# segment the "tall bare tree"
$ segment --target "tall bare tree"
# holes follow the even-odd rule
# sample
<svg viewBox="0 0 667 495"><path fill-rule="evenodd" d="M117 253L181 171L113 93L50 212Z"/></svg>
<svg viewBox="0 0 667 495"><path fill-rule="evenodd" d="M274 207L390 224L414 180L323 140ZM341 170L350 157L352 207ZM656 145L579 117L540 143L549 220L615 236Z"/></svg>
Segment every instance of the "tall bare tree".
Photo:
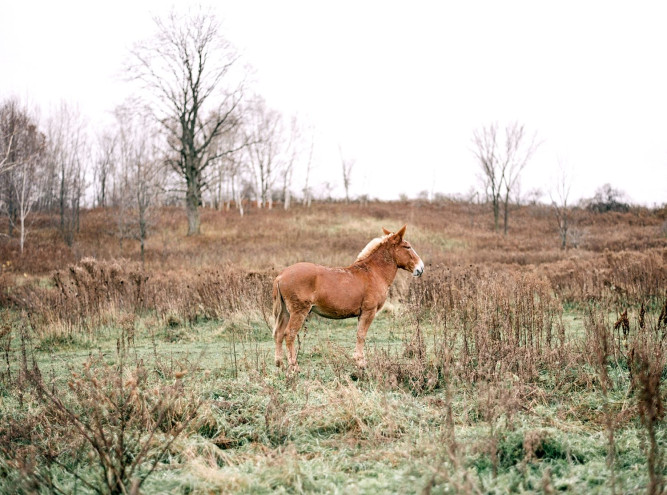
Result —
<svg viewBox="0 0 667 495"><path fill-rule="evenodd" d="M284 209L287 210L291 207L292 181L295 164L297 158L302 152L303 131L295 115L293 116L289 128L284 155L285 159L284 165L282 170L283 182L283 195Z"/></svg>
<svg viewBox="0 0 667 495"><path fill-rule="evenodd" d="M291 203L291 187L294 167L295 155L293 152L290 157L286 163L286 165L283 171L283 186L282 190L283 202L283 206L285 210L289 210Z"/></svg>
<svg viewBox="0 0 667 495"><path fill-rule="evenodd" d="M549 192L552 206L558 226L558 230L561 243L561 249L567 249L567 243L570 215L570 208L568 203L572 181L571 180L571 174L568 173L562 163L559 161L559 170L558 177L553 181L552 186Z"/></svg>
<svg viewBox="0 0 667 495"><path fill-rule="evenodd" d="M8 219L8 235L12 237L17 215L16 202L12 172L17 163L21 161L21 145L18 141L28 119L19 108L19 102L15 99L7 99L0 108L0 152L4 155L2 159L2 168L0 168L0 206Z"/></svg>
<svg viewBox="0 0 667 495"><path fill-rule="evenodd" d="M19 225L19 243L20 253L23 253L26 239L27 231L26 219L33 209L34 203L34 197L37 191L36 186L36 181L43 158L44 144L44 136L40 133L34 137L37 141L34 146L32 155L18 164L15 169L13 185L17 202L17 214Z"/></svg>
<svg viewBox="0 0 667 495"><path fill-rule="evenodd" d="M502 177L502 173L498 151L497 137L498 131L498 125L495 123L481 129L478 129L473 132L473 152L481 169L480 178L484 186L486 194L491 202L494 220L494 229L497 233L499 226Z"/></svg>
<svg viewBox="0 0 667 495"><path fill-rule="evenodd" d="M8 162L10 153L12 148L13 140L14 137L11 133L10 135L2 136L2 140L4 145L4 156L1 156L0 161L0 174L5 170L5 166Z"/></svg>
<svg viewBox="0 0 667 495"><path fill-rule="evenodd" d="M167 141L173 152L170 163L184 181L186 186L185 201L188 220L188 235L200 234L200 218L199 209L205 184L204 175L208 167L222 154L230 153L237 150L221 150L214 146L215 139L239 125L237 110L242 95L243 83L234 72L238 59L228 41L221 36L219 23L213 14L202 10L187 16L178 16L174 10L164 18L156 18L157 33L153 39L135 46L132 51L133 59L131 70L135 77L144 83L150 94L157 100L154 105L155 115L167 136Z"/></svg>
<svg viewBox="0 0 667 495"><path fill-rule="evenodd" d="M310 208L312 201L312 197L313 193L311 183L310 185L313 159L314 145L314 136L311 135L309 146L308 157L306 163L306 173L304 186L302 190L303 194L302 199L302 204Z"/></svg>
<svg viewBox="0 0 667 495"><path fill-rule="evenodd" d="M341 158L342 171L343 179L343 184L345 192L345 197L346 203L349 203L349 190L351 183L351 176L353 168L356 162L355 160L350 158L346 158L343 153L341 145L339 146L339 150Z"/></svg>
<svg viewBox="0 0 667 495"><path fill-rule="evenodd" d="M279 112L269 108L261 97L257 97L247 107L245 123L247 148L246 149L248 161L256 186L256 196L258 207L272 207L272 191L277 179L285 166L283 153L285 144L284 140L282 116Z"/></svg>
<svg viewBox="0 0 667 495"><path fill-rule="evenodd" d="M8 125L9 121L8 117L10 113L10 109L11 99L10 101L4 102L0 111L1 126L0 131L0 175L11 167L10 157L11 152L14 147L15 130Z"/></svg>
<svg viewBox="0 0 667 495"><path fill-rule="evenodd" d="M7 215L9 222L9 235L11 236L15 227L19 230L19 250L23 254L27 231L26 220L33 208L38 185L37 180L43 161L45 146L45 135L39 131L36 121L29 113L17 100L11 99L0 106L0 136L5 137L0 142L0 151L4 151L4 168L0 173L0 183L2 194L0 198L0 205Z"/></svg>
<svg viewBox="0 0 667 495"><path fill-rule="evenodd" d="M225 157L225 170L227 182L229 188L228 201L228 205L234 204L239 212L240 216L244 216L244 199L245 201L244 191L241 183L243 176L243 164L234 153Z"/></svg>
<svg viewBox="0 0 667 495"><path fill-rule="evenodd" d="M57 204L60 218L60 229L64 240L68 246L72 246L75 234L79 229L79 222L81 203L86 186L85 175L89 147L83 119L77 109L70 106L65 103L61 103L57 110L48 120L46 130L47 138L46 177L48 181L45 187L45 196L52 196L44 202L50 205Z"/></svg>
<svg viewBox="0 0 667 495"><path fill-rule="evenodd" d="M163 155L159 152L158 133L148 112L135 102L130 101L118 107L115 112L118 125L118 134L119 160L122 172L120 183L119 200L117 207L119 212L118 221L121 236L130 237L140 242L140 253L142 264L145 260L145 246L151 225L151 213L163 188L165 174L161 170L164 165Z"/></svg>
<svg viewBox="0 0 667 495"><path fill-rule="evenodd" d="M494 218L494 230L498 232L500 223L500 210L503 206L503 230L506 235L508 228L509 210L511 195L515 193L519 183L520 175L537 148L536 135L528 136L524 126L515 122L506 126L502 136L497 122L473 131L473 151L481 170L481 178L492 206Z"/></svg>
<svg viewBox="0 0 667 495"><path fill-rule="evenodd" d="M245 169L245 164L240 153L225 153L225 150L236 149L243 147L239 143L244 139L242 127L238 127L217 137L212 145L217 149L213 152L216 156L207 170L204 181L213 207L218 210L225 208L229 210L236 199L236 187ZM238 206L242 217L243 213L242 206Z"/></svg>
<svg viewBox="0 0 667 495"><path fill-rule="evenodd" d="M96 187L96 202L98 206L106 207L110 184L113 176L115 166L117 141L117 137L107 131L103 131L98 137L97 142L97 156L94 168L94 180Z"/></svg>

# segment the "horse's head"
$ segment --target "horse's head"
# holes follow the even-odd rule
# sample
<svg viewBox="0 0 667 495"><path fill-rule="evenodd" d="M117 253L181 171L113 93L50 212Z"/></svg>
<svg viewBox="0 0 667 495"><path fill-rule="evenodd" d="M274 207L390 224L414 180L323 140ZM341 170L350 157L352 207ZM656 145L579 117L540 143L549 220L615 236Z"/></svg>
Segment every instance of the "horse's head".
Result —
<svg viewBox="0 0 667 495"><path fill-rule="evenodd" d="M409 242L404 239L404 237L407 225L404 225L398 232L393 233L383 228L384 234L390 236L389 241L389 245L393 254L394 259L399 268L412 272L413 276L417 277L421 276L424 270L424 263L413 248Z"/></svg>

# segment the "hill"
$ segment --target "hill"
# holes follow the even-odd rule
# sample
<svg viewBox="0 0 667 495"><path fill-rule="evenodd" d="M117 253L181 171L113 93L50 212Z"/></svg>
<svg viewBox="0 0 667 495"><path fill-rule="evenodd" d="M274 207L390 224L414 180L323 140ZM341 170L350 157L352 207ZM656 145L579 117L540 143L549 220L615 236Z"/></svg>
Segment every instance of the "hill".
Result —
<svg viewBox="0 0 667 495"><path fill-rule="evenodd" d="M492 232L492 216L487 206L454 202L400 202L357 204L328 203L290 209L251 210L242 218L234 211L202 210L202 236L187 237L184 212L168 207L154 212L142 263L138 241L119 235L118 213L108 208L82 212L79 232L70 248L60 239L57 220L36 216L22 257L13 239L0 238L0 343L5 363L0 379L0 491L49 491L49 485L65 492L211 492L500 493L545 491L659 493L664 487L664 379L667 375L667 242L664 210L631 209L626 212L572 211L568 249L561 249L557 223L550 208L538 205L517 207L512 213L508 236ZM369 328L366 369L358 370L352 358L356 321L310 318L298 339L299 375L274 368L270 287L274 276L286 265L305 260L328 265L347 266L383 226L394 231L407 222L407 236L427 266L420 280L405 273L398 275L385 308Z"/></svg>

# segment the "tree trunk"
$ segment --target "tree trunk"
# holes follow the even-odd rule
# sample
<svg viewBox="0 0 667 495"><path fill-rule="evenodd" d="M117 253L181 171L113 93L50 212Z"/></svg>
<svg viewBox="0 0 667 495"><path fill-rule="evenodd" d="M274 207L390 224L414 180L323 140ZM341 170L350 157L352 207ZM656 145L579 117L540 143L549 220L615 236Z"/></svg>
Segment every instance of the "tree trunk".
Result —
<svg viewBox="0 0 667 495"><path fill-rule="evenodd" d="M20 254L23 255L25 239L25 217L22 213L20 220Z"/></svg>
<svg viewBox="0 0 667 495"><path fill-rule="evenodd" d="M565 215L560 223L561 243L561 248L564 250L568 249L567 248L567 233L568 227L567 222L567 218Z"/></svg>
<svg viewBox="0 0 667 495"><path fill-rule="evenodd" d="M508 230L508 205L506 201L504 204L504 209L503 228L503 234L507 236Z"/></svg>
<svg viewBox="0 0 667 495"><path fill-rule="evenodd" d="M10 189L8 200L7 208L9 221L8 226L8 233L9 237L13 237L14 227L16 219L15 207L14 203L13 194Z"/></svg>
<svg viewBox="0 0 667 495"><path fill-rule="evenodd" d="M495 196L492 199L493 204L494 226L494 232L498 232L499 228L499 198Z"/></svg>
<svg viewBox="0 0 667 495"><path fill-rule="evenodd" d="M76 195L77 193L76 199L74 205L74 211L75 217L74 215L75 229L76 233L79 234L80 232L80 205L81 191L78 187Z"/></svg>
<svg viewBox="0 0 667 495"><path fill-rule="evenodd" d="M200 234L200 223L199 202L199 196L196 189L196 185L193 180L193 183L187 183L186 200L186 207L188 222L188 236Z"/></svg>

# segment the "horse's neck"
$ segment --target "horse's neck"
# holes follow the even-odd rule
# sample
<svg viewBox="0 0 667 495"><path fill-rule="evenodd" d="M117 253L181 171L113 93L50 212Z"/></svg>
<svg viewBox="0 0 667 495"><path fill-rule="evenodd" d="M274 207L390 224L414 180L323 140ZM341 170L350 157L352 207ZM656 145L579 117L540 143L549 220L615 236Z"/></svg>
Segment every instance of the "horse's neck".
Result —
<svg viewBox="0 0 667 495"><path fill-rule="evenodd" d="M395 262L387 250L381 248L374 253L362 262L375 272L380 274L382 279L386 282L387 286L391 285L396 275L398 268Z"/></svg>

